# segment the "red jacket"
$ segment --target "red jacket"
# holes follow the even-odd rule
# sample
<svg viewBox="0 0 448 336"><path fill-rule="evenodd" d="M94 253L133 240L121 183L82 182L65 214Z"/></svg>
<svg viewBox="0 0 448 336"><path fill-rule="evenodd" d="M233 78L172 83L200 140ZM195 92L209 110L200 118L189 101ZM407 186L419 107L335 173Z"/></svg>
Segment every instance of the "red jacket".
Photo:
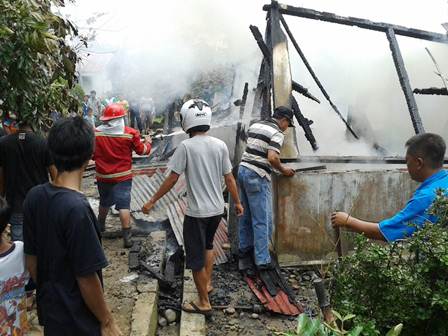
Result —
<svg viewBox="0 0 448 336"><path fill-rule="evenodd" d="M125 127L124 134L107 134L96 130L95 135L96 140L95 145L95 149L93 159L96 164L96 177L98 181L110 183L116 183L132 179L132 152L134 151L140 155L148 155L151 150L151 145L141 142L139 131L129 127Z"/></svg>

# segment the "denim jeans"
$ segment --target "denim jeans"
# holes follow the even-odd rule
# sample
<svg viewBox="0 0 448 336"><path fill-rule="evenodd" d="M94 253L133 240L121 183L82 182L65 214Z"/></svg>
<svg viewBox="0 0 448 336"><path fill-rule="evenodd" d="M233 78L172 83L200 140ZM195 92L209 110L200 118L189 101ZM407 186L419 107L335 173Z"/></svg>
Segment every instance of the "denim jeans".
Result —
<svg viewBox="0 0 448 336"><path fill-rule="evenodd" d="M261 265L269 264L271 261L269 250L269 245L273 229L272 212L272 201L271 182L265 177L260 177L257 173L246 167L240 165L238 175L238 182L240 190L240 196L244 210L244 214L239 221L239 250L242 255L253 249L254 251L255 265Z"/></svg>
<svg viewBox="0 0 448 336"><path fill-rule="evenodd" d="M11 235L12 241L23 241L23 214L21 213L13 213L11 216L10 220L11 228Z"/></svg>

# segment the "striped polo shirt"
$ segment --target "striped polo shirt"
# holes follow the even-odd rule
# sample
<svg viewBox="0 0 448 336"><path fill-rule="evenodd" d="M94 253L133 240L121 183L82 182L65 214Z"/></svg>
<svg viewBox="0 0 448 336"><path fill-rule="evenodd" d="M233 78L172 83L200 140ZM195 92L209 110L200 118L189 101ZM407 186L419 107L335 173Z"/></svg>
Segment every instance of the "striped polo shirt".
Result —
<svg viewBox="0 0 448 336"><path fill-rule="evenodd" d="M284 135L276 121L272 119L262 121L252 124L248 131L248 137L246 149L242 157L241 166L244 166L256 172L257 174L270 180L270 175L272 172L272 167L268 160L268 150L273 150L279 153L284 140Z"/></svg>

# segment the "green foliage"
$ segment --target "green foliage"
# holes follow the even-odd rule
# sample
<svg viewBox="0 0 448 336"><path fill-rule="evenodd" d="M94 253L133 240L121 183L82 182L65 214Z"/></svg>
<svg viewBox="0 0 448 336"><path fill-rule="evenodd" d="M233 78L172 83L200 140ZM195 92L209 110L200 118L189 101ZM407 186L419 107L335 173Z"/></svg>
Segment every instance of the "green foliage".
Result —
<svg viewBox="0 0 448 336"><path fill-rule="evenodd" d="M354 324L353 321L355 314L348 314L342 317L337 311L333 311L336 321L330 325L318 319L312 319L305 314L301 314L298 319L297 327L295 331L285 332L279 332L275 335L282 336L361 336L366 326ZM389 330L386 336L399 336L404 325L400 324ZM345 329L347 325L351 325L349 329Z"/></svg>
<svg viewBox="0 0 448 336"><path fill-rule="evenodd" d="M80 84L76 84L71 90L71 94L78 100L76 101L82 102L85 95L85 91L83 89Z"/></svg>
<svg viewBox="0 0 448 336"><path fill-rule="evenodd" d="M38 127L44 126L48 120L49 113L54 109L66 114L73 109L77 110L78 103L70 91L76 80L75 66L78 60L76 52L69 44L69 38L78 34L69 21L65 20L54 13L51 8L63 5L63 0L0 0L0 98L3 102L0 106L2 113L9 112L15 113L19 119Z"/></svg>
<svg viewBox="0 0 448 336"><path fill-rule="evenodd" d="M353 254L345 257L336 264L331 290L333 305L337 310L343 313L352 312L357 315L355 321L359 323L370 324L373 329L378 328L381 332L400 322L404 324L403 335L448 335L448 233L446 227L448 220L448 198L439 192L431 212L439 217L438 224L426 224L424 228L418 231L409 240L388 245L372 243L363 237L357 237L355 250ZM371 333L362 333L368 335L375 335Z"/></svg>

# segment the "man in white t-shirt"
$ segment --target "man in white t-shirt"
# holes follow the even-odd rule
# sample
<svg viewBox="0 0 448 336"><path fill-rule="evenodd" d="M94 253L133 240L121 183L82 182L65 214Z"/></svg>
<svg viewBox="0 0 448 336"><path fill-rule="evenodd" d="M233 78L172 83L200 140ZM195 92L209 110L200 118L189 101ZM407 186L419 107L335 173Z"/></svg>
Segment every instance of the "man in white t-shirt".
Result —
<svg viewBox="0 0 448 336"><path fill-rule="evenodd" d="M5 199L0 198L0 335L5 336L18 336L25 335L28 329L27 316L27 310L25 286L29 277L25 267L25 260L23 242L19 241L9 242L4 238L4 232L8 224L11 215L11 211Z"/></svg>
<svg viewBox="0 0 448 336"><path fill-rule="evenodd" d="M197 99L193 99L186 102L181 108L181 124L184 131L189 134L190 138L182 142L177 148L168 166L171 172L159 189L149 202L144 205L143 212L148 213L159 199L165 195L175 184L181 174L185 173L187 185L187 209L184 221L183 234L187 268L192 270L194 279L198 292L199 300L182 304L182 308L185 312L210 315L212 311L208 295L213 289L211 282L211 277L214 260L213 239L224 212L224 202L222 186L223 177L231 196L234 200L237 215L242 215L244 211L239 198L227 147L223 141L207 135L211 122L211 109L205 101Z"/></svg>

